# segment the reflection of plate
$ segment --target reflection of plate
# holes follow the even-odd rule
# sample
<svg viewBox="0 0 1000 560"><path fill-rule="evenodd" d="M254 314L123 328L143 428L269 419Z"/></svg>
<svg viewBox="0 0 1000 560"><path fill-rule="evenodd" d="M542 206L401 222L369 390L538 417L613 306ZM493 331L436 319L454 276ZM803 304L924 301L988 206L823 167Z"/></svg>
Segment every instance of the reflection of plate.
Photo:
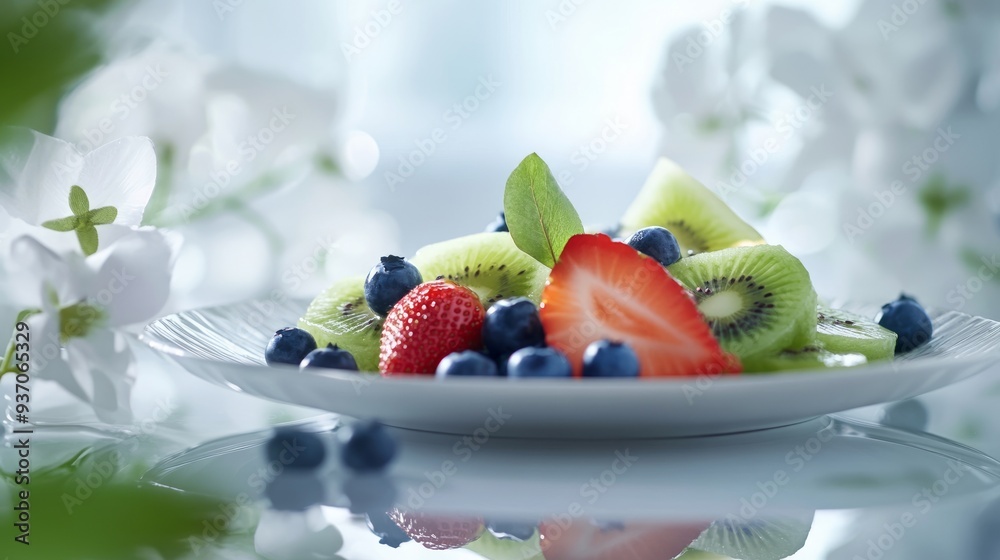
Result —
<svg viewBox="0 0 1000 560"><path fill-rule="evenodd" d="M642 519L678 522L741 516L801 514L819 510L911 505L914 496L927 489L949 499L999 488L1000 463L977 451L940 438L844 419L823 418L787 427L740 434L694 438L624 441L596 441L489 439L477 445L457 436L393 429L402 452L379 485L395 488L396 504L404 508L483 515L501 518L542 517L558 514L577 503L587 516L602 519ZM271 432L265 431L215 441L163 460L143 477L150 482L227 498L264 489L258 482L267 468L262 449ZM306 497L331 506L344 506L341 489L352 483L336 461L328 461L313 477L325 490ZM302 426L311 430L328 430L333 422L323 419ZM335 433L322 431L330 450L335 448Z"/></svg>
<svg viewBox="0 0 1000 560"><path fill-rule="evenodd" d="M275 329L296 323L306 303L264 301L184 312L162 318L147 327L141 338L154 349L168 355L197 376L229 388L265 398L360 417L376 417L389 425L427 431L471 434L484 428L501 437L559 437L578 438L683 436L728 433L787 425L829 413L915 396L967 378L993 365L1000 357L1000 323L955 312L932 312L936 334L930 344L893 361L834 371L794 372L760 376L641 380L596 379L581 381L552 380L456 379L441 382L429 376L386 379L346 372L303 373L288 367L270 368L263 364L263 348Z"/></svg>

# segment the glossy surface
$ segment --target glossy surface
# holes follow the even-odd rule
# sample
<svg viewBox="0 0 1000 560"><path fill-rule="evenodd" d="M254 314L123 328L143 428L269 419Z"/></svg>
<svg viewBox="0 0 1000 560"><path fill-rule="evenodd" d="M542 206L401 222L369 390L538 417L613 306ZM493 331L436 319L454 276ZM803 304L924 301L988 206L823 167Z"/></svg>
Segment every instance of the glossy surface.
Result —
<svg viewBox="0 0 1000 560"><path fill-rule="evenodd" d="M261 397L359 417L377 417L388 425L445 433L471 433L492 417L502 417L505 437L560 437L579 438L680 436L737 432L791 424L846 409L909 398L968 378L992 366L1000 357L1000 323L951 311L931 311L936 337L928 344L893 361L834 371L788 372L770 375L685 379L650 379L526 380L517 384L508 379L451 379L447 384L430 377L403 376L391 379L332 370L291 376L264 366L260 350L273 331L273 324L293 323L305 308L305 302L266 302L273 310L264 318L253 302L170 315L148 326L141 338L194 374L222 386ZM864 316L875 316L872 307L850 306Z"/></svg>

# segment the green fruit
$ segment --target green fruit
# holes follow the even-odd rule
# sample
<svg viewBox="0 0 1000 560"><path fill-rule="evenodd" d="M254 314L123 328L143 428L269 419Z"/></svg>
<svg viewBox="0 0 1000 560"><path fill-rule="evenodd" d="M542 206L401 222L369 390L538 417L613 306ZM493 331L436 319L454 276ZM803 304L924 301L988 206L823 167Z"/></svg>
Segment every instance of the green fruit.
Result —
<svg viewBox="0 0 1000 560"><path fill-rule="evenodd" d="M865 364L868 360L863 354L857 353L840 354L831 352L818 345L814 345L797 350L785 350L775 355L769 356L760 356L743 361L744 373L764 373L795 370L800 370L853 367Z"/></svg>
<svg viewBox="0 0 1000 560"><path fill-rule="evenodd" d="M537 530L529 540L523 542L512 539L498 538L487 530L477 539L467 544L465 548L489 560L545 560L541 550L539 535Z"/></svg>
<svg viewBox="0 0 1000 560"><path fill-rule="evenodd" d="M661 158L637 196L622 218L622 235L626 236L644 227L661 226L672 232L678 241L682 254L709 252L734 247L761 244L765 242L758 232L733 212L721 199L669 159Z"/></svg>
<svg viewBox="0 0 1000 560"><path fill-rule="evenodd" d="M298 326L312 334L320 348L332 342L353 355L361 371L378 371L380 342L383 320L368 307L364 297L364 277L357 277L337 281L317 296L309 306L305 314L299 321Z"/></svg>
<svg viewBox="0 0 1000 560"><path fill-rule="evenodd" d="M865 355L869 361L890 360L894 358L897 334L875 323L855 314L818 305L817 339L828 351L836 353L859 353Z"/></svg>
<svg viewBox="0 0 1000 560"><path fill-rule="evenodd" d="M410 262L416 266L426 282L442 277L474 290L486 307L502 299L521 296L528 298L538 303L550 269L516 247L508 232L475 234L425 246L416 252Z"/></svg>
<svg viewBox="0 0 1000 560"><path fill-rule="evenodd" d="M800 261L780 246L759 245L750 247L734 248L687 257L668 267L670 274L692 292L699 310L710 326L714 335L724 349L744 360L757 356L775 355L784 349L805 347L815 338L816 320L816 296L808 273Z"/></svg>

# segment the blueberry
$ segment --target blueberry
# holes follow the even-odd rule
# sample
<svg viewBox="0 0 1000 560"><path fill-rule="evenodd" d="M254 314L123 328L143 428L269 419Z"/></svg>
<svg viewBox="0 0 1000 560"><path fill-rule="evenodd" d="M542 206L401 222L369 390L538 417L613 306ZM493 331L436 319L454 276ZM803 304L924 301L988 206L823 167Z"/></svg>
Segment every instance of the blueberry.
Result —
<svg viewBox="0 0 1000 560"><path fill-rule="evenodd" d="M478 352L467 350L460 352L454 352L445 357L439 364L436 371L436 377L441 378L455 376L468 376L491 377L498 376L498 369L496 363L491 359Z"/></svg>
<svg viewBox="0 0 1000 560"><path fill-rule="evenodd" d="M326 348L313 350L300 363L300 368L327 368L358 371L358 367L352 354L339 348L333 344L328 344Z"/></svg>
<svg viewBox="0 0 1000 560"><path fill-rule="evenodd" d="M382 424L376 421L364 421L342 429L340 435L342 444L341 459L345 466L352 470L359 472L377 471L382 469L392 461L397 451L397 445L395 441L385 429Z"/></svg>
<svg viewBox="0 0 1000 560"><path fill-rule="evenodd" d="M509 230L506 221L504 212L500 212L497 218L486 227L485 232L508 232Z"/></svg>
<svg viewBox="0 0 1000 560"><path fill-rule="evenodd" d="M881 414L880 422L885 425L907 430L920 431L926 430L929 416L927 408L921 401L914 399L910 399L894 403L883 410Z"/></svg>
<svg viewBox="0 0 1000 560"><path fill-rule="evenodd" d="M572 376L572 368L568 360L564 355L552 348L543 348L527 347L512 354L508 362L508 377L515 378L544 377L549 378L567 378Z"/></svg>
<svg viewBox="0 0 1000 560"><path fill-rule="evenodd" d="M320 504L325 496L325 487L322 481L312 472L282 471L273 479L266 484L265 493L270 502L272 509L279 511L303 511L315 505Z"/></svg>
<svg viewBox="0 0 1000 560"><path fill-rule="evenodd" d="M880 315L877 320L881 326L898 334L895 350L896 354L908 352L925 344L931 339L933 332L932 322L928 314L916 300L909 296L902 294L899 299L883 306Z"/></svg>
<svg viewBox="0 0 1000 560"><path fill-rule="evenodd" d="M272 365L280 363L298 365L309 353L317 348L316 342L312 335L301 329L293 327L287 327L277 331L267 345L265 351L265 360L267 364Z"/></svg>
<svg viewBox="0 0 1000 560"><path fill-rule="evenodd" d="M343 496L347 498L349 503L348 509L351 513L360 514L375 511L384 512L393 508L398 494L395 484L392 479L381 473L361 473L348 475L343 481L341 488Z"/></svg>
<svg viewBox="0 0 1000 560"><path fill-rule="evenodd" d="M490 520L487 524L490 531L499 536L506 536L519 541L527 541L535 534L538 522L499 520Z"/></svg>
<svg viewBox="0 0 1000 560"><path fill-rule="evenodd" d="M495 358L512 353L524 347L541 347L545 345L545 334L538 310L533 302L523 297L500 300L488 309L482 332L484 343L490 355Z"/></svg>
<svg viewBox="0 0 1000 560"><path fill-rule="evenodd" d="M665 267L678 261L681 257L679 245L674 235L665 228L653 226L641 229L628 238L626 243L635 249L651 257Z"/></svg>
<svg viewBox="0 0 1000 560"><path fill-rule="evenodd" d="M311 469L320 465L325 459L326 451L323 441L318 435L295 428L278 428L265 447L266 458L270 462L276 462L284 467L295 469Z"/></svg>
<svg viewBox="0 0 1000 560"><path fill-rule="evenodd" d="M415 266L398 256L391 255L381 258L380 263L373 267L366 278L364 286L364 295L369 308L374 312L381 315L386 315L397 302L411 290L423 281L422 276Z"/></svg>
<svg viewBox="0 0 1000 560"><path fill-rule="evenodd" d="M386 545L394 548L398 548L400 544L411 540L409 536L384 512L371 512L367 514L367 524L372 533L380 538L380 544Z"/></svg>
<svg viewBox="0 0 1000 560"><path fill-rule="evenodd" d="M592 342L586 349L583 356L583 366L582 373L584 377L638 377L640 369L639 361L635 352L625 343L606 340Z"/></svg>

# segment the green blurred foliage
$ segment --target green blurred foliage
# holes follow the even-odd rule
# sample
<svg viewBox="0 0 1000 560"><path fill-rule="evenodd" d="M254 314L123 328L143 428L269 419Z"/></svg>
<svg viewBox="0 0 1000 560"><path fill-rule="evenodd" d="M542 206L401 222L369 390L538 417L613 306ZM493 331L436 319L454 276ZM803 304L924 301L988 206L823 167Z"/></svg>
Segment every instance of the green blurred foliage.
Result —
<svg viewBox="0 0 1000 560"><path fill-rule="evenodd" d="M119 4L121 0L4 0L0 18L0 125L21 125L50 134L55 127L57 106L61 97L87 73L102 61L102 38L95 22Z"/></svg>

